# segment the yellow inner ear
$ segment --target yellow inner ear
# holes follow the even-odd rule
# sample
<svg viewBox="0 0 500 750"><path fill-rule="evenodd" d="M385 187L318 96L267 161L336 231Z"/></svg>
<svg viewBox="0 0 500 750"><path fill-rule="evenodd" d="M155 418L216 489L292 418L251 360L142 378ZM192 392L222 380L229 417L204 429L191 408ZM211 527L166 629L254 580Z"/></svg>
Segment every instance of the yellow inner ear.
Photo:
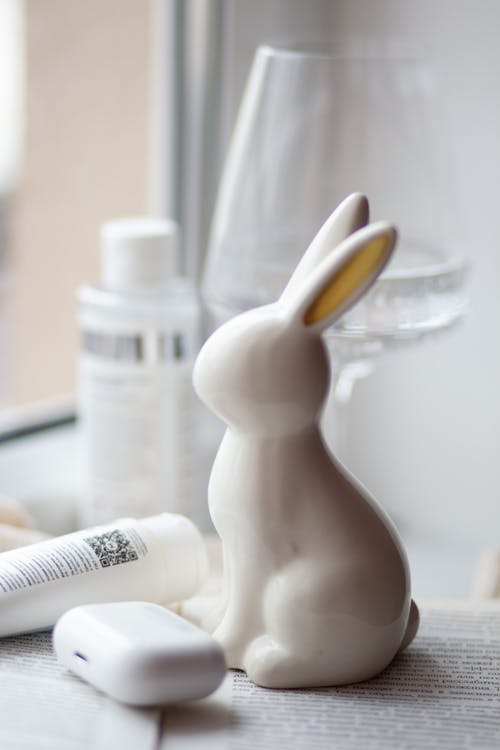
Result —
<svg viewBox="0 0 500 750"><path fill-rule="evenodd" d="M324 319L341 306L363 283L368 277L372 277L383 261L389 244L389 235L383 234L372 239L343 266L327 283L307 310L304 316L305 325L311 325Z"/></svg>

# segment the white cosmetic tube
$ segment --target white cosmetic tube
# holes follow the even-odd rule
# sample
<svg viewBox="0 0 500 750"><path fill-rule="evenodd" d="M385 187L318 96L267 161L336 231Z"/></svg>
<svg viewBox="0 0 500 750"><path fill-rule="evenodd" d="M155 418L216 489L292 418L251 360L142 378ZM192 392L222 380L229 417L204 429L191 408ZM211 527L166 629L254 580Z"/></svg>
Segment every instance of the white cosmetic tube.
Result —
<svg viewBox="0 0 500 750"><path fill-rule="evenodd" d="M76 606L93 603L140 600L156 603L171 603L192 596L202 583L207 571L206 552L201 534L193 523L181 515L165 513L156 516L139 520L123 518L112 523L77 532L6 552L0 555L0 636L50 628L63 613Z"/></svg>

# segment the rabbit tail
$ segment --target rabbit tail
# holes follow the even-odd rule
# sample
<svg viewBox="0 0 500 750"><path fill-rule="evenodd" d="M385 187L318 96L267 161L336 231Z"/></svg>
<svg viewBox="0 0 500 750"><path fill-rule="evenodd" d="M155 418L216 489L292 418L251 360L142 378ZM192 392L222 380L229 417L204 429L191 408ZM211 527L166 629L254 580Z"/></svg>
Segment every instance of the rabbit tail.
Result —
<svg viewBox="0 0 500 750"><path fill-rule="evenodd" d="M399 652L403 651L413 640L417 632L420 620L419 611L413 599L411 602L408 622L404 636L398 651Z"/></svg>

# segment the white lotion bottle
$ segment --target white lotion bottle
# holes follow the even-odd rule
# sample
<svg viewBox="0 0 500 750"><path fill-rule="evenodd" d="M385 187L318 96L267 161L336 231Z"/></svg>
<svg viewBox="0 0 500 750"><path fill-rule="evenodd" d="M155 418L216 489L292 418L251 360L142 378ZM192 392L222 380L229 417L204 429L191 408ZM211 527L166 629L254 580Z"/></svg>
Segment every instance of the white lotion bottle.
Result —
<svg viewBox="0 0 500 750"><path fill-rule="evenodd" d="M197 460L200 406L191 384L192 367L199 347L200 311L196 290L189 279L176 275L178 228L173 221L150 218L112 220L101 227L101 287L83 286L78 291L78 316L82 342L79 367L79 409L82 435L83 489L82 526L105 522L124 515L142 517L165 511L183 513L203 527L206 512Z"/></svg>
<svg viewBox="0 0 500 750"><path fill-rule="evenodd" d="M163 604L176 602L193 595L204 581L207 568L206 550L200 532L186 517L164 513L154 517L138 520L129 518L52 539L0 554L0 637L52 627L63 613L76 606L109 602L140 600Z"/></svg>

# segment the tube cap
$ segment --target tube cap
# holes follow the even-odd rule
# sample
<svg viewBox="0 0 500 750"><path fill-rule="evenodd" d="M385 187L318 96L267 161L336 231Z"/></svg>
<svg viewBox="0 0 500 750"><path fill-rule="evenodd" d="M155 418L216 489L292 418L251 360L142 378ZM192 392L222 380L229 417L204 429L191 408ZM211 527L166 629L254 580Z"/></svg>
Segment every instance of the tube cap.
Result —
<svg viewBox="0 0 500 750"><path fill-rule="evenodd" d="M205 543L199 530L189 519L181 515L168 513L163 513L157 516L141 519L140 523L148 528L165 549L166 563L163 594L159 600L164 603L169 603L188 598L196 593L206 578L208 570L208 562Z"/></svg>
<svg viewBox="0 0 500 750"><path fill-rule="evenodd" d="M103 287L115 291L132 291L165 284L176 272L177 261L178 225L171 220L149 217L115 219L101 226L101 271Z"/></svg>

